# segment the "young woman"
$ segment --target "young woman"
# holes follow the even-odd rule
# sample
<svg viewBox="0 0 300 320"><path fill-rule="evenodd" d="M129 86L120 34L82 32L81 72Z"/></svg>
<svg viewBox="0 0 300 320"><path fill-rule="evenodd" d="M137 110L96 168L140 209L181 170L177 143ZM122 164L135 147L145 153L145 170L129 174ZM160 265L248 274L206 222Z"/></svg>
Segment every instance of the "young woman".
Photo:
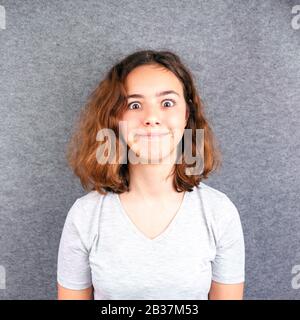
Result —
<svg viewBox="0 0 300 320"><path fill-rule="evenodd" d="M202 182L212 172L221 166L221 157L211 128L204 114L203 105L197 91L191 74L176 54L169 51L144 50L133 53L112 67L106 76L93 91L81 113L68 148L67 158L71 167L88 193L77 199L68 212L59 244L57 275L58 299L243 299L245 252L242 226L237 208L226 195ZM190 173L191 166L184 154L184 149L190 145L194 156L200 155L196 137L196 128L203 131L203 171ZM102 139L103 135L98 133L104 128L115 134L116 139ZM190 144L184 138L185 132L190 129L192 139Z"/></svg>

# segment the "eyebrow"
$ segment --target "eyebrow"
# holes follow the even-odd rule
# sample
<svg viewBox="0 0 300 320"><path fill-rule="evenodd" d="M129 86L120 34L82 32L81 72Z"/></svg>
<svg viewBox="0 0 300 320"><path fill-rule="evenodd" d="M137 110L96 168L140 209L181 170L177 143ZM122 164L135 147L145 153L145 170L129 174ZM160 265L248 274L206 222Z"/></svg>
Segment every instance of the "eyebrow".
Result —
<svg viewBox="0 0 300 320"><path fill-rule="evenodd" d="M154 96L158 97L170 94L175 94L179 96L180 95L176 92L172 90L168 90L160 92L159 92ZM132 94L127 96L127 99L132 98L144 98L146 97L140 94Z"/></svg>

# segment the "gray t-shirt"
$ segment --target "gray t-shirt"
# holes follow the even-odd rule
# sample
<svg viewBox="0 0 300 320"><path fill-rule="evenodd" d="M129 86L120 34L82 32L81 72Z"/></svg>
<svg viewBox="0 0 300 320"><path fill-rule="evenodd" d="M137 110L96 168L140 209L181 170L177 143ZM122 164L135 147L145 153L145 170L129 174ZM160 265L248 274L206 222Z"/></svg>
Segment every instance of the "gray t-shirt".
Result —
<svg viewBox="0 0 300 320"><path fill-rule="evenodd" d="M175 216L167 227L160 235L153 239L148 238L139 230L126 213L122 205L118 194L110 192L106 195L102 195L96 191L92 191L77 199L68 212L62 232L59 246L57 268L57 282L65 288L74 289L82 289L94 286L94 300L105 299L111 300L124 299L188 299L207 300L212 280L226 284L231 284L244 282L245 272L245 253L243 232L238 210L230 199L222 192L201 182L198 186L193 188L193 192L186 192L180 207Z"/></svg>

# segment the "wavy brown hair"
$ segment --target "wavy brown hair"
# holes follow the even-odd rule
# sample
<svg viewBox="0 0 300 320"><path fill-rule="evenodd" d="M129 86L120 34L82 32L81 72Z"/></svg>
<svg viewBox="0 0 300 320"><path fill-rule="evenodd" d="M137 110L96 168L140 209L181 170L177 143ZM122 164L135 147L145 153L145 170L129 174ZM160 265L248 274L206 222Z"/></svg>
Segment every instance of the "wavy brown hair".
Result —
<svg viewBox="0 0 300 320"><path fill-rule="evenodd" d="M187 122L186 129L192 129L192 145L193 155L195 155L196 129L203 129L204 134L203 147L203 171L198 175L186 175L185 170L188 166L183 159L181 163L176 163L172 171L174 188L179 192L186 191L192 191L192 187L198 185L202 179L207 179L210 173L220 168L222 163L219 149L210 125L205 117L203 103L196 89L193 77L191 73L174 52L166 51L143 50L132 53L113 66L90 94L85 105L81 110L76 120L66 152L67 161L74 174L79 177L83 188L88 191L97 190L101 195L109 192L122 193L129 190L130 180L128 166L117 159L115 163L108 163L102 164L97 161L96 154L99 143L96 138L100 129L107 128L114 131L116 138L116 146L117 154L122 149L122 145L118 127L121 117L127 106L125 83L126 76L135 68L142 65L159 65L171 71L182 82L185 100L189 109L189 117ZM183 149L184 144L182 139Z"/></svg>

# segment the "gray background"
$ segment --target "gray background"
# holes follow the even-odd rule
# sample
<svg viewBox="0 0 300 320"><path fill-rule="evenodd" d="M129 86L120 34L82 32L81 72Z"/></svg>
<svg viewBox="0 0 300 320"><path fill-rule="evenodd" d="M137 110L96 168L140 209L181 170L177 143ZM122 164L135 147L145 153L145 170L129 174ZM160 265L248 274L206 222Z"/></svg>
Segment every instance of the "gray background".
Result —
<svg viewBox="0 0 300 320"><path fill-rule="evenodd" d="M171 50L179 55L195 76L198 88L206 107L206 112L220 144L224 162L221 171L203 182L226 193L238 208L244 231L246 250L246 272L245 299L300 299L300 289L292 288L292 267L300 264L300 186L299 182L300 130L300 31L292 27L292 7L300 1L110 1L62 1L0 1L6 10L6 29L0 31L0 132L0 198L0 263L5 269L5 289L0 289L0 299L56 299L56 269L58 245L67 212L76 199L85 194L78 179L73 176L65 161L65 148L75 116L85 102L88 95L112 64L135 50L146 49Z"/></svg>

